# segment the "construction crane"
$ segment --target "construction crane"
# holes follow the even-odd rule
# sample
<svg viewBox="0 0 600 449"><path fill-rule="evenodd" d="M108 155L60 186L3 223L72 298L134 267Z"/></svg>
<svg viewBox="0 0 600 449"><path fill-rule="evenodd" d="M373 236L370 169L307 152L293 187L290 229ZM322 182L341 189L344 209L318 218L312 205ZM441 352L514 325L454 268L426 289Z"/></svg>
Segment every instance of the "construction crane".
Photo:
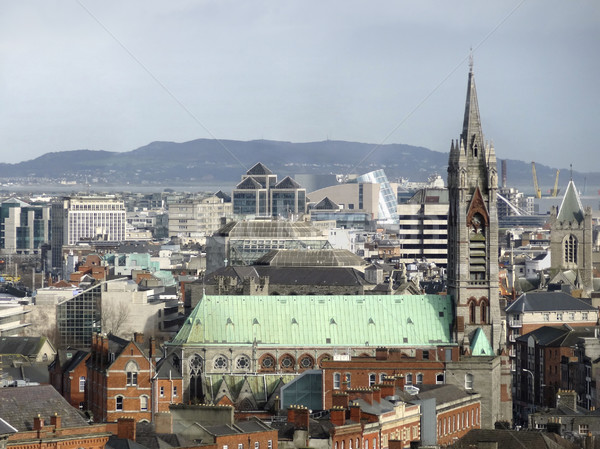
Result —
<svg viewBox="0 0 600 449"><path fill-rule="evenodd" d="M558 169L557 168L556 175L556 176L553 190L551 194L552 197L557 197L557 196L559 192L558 188L559 174L560 170Z"/></svg>
<svg viewBox="0 0 600 449"><path fill-rule="evenodd" d="M538 186L538 182L536 173L535 162L531 162L532 168L532 173L533 177L534 189L535 197L539 199L540 197L541 199L541 191Z"/></svg>

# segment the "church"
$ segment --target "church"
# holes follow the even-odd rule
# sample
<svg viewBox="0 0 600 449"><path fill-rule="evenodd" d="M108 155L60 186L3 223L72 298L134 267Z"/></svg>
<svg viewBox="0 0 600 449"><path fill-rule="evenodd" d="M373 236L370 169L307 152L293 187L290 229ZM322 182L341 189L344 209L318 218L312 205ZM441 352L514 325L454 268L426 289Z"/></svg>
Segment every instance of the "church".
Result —
<svg viewBox="0 0 600 449"><path fill-rule="evenodd" d="M510 367L504 349L505 338L500 313L498 285L498 223L496 207L497 172L494 148L485 143L481 125L472 62L469 71L463 128L459 139L451 144L448 172L450 207L448 223L448 295L216 296L205 294L185 321L177 336L167 344L167 355L180 370L184 380L183 402L233 403L238 409L255 410L273 408L283 386L307 370L318 369L324 359L343 359L358 355L375 356L378 346L399 351L408 358L424 353L438 361L444 361L445 370L434 375L438 382L454 384L464 389L467 380L472 389L482 395L482 425L492 429L496 421L512 421L512 407Z"/></svg>

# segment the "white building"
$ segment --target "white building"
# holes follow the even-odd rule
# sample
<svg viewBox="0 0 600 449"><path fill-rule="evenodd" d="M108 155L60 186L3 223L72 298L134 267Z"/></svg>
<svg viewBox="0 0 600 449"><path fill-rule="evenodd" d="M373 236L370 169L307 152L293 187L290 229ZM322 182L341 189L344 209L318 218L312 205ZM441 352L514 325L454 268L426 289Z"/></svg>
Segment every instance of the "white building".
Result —
<svg viewBox="0 0 600 449"><path fill-rule="evenodd" d="M230 221L232 217L232 204L225 196L216 194L206 198L200 199L190 199L175 203L169 204L169 237L178 237L185 241L200 241L204 240L206 236L210 235L221 227L223 223L223 219Z"/></svg>

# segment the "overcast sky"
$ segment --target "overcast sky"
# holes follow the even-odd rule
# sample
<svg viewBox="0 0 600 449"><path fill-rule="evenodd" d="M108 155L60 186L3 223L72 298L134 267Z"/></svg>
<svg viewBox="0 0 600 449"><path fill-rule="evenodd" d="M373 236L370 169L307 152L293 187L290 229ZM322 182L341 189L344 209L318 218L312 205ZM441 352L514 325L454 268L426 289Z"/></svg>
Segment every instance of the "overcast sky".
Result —
<svg viewBox="0 0 600 449"><path fill-rule="evenodd" d="M484 134L494 142L498 158L519 159L566 169L571 162L577 171L600 171L600 1L527 0L495 1L266 1L62 0L18 1L0 0L0 146L3 163L32 159L47 152L80 149L128 151L157 140L181 142L201 138L248 140L269 139L302 142L332 139L374 143L404 143L446 152L461 130L467 81L469 48L473 46L475 74Z"/></svg>

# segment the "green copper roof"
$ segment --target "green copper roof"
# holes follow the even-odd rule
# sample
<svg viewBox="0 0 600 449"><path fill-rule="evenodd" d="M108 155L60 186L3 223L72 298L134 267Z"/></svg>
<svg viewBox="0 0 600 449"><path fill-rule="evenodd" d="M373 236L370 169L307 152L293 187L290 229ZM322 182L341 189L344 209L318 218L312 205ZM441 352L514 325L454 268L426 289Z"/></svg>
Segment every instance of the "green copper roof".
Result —
<svg viewBox="0 0 600 449"><path fill-rule="evenodd" d="M453 308L450 296L430 295L372 295L366 296L204 296L187 319L171 344L175 345L242 344L258 344L278 346L410 346L452 342L450 329L453 321Z"/></svg>
<svg viewBox="0 0 600 449"><path fill-rule="evenodd" d="M485 334L481 328L479 328L475 332L471 346L471 352L472 356L493 356L494 352Z"/></svg>
<svg viewBox="0 0 600 449"><path fill-rule="evenodd" d="M571 180L568 185L565 194L561 203L557 218L558 221L563 222L574 222L581 223L584 218L584 213L582 204L573 181Z"/></svg>

